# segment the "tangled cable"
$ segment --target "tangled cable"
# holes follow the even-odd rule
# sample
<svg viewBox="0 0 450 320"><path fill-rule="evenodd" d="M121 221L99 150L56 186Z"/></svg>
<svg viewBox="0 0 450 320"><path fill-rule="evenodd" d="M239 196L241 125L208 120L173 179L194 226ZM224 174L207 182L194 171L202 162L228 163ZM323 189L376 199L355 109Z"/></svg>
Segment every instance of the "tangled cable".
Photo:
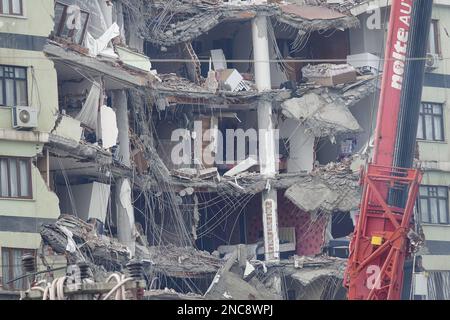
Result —
<svg viewBox="0 0 450 320"><path fill-rule="evenodd" d="M41 280L28 290L29 292L34 291L39 291L43 293L43 300L66 300L64 293L64 289L65 283L68 277L64 276L65 277L56 278L50 283L45 280ZM42 288L42 284L46 284L46 286Z"/></svg>
<svg viewBox="0 0 450 320"><path fill-rule="evenodd" d="M133 278L126 278L126 276L122 274L120 274L114 273L107 278L106 282L108 283L114 280L118 283L117 284L109 293L103 298L103 300L107 300L115 293L114 301L115 300L127 300L126 295L126 291L124 285L128 282L133 280Z"/></svg>
<svg viewBox="0 0 450 320"><path fill-rule="evenodd" d="M66 300L66 297L64 293L64 289L68 278L67 276L63 276L55 279L50 283L45 280L41 280L29 289L29 292L34 291L38 291L42 292L43 296L42 300ZM106 295L102 300L109 300L114 294L114 300L127 300L126 291L124 285L128 282L134 280L131 277L127 278L124 274L114 273L107 278L106 282L109 283L113 281L117 283ZM41 286L45 284L47 285L45 287Z"/></svg>

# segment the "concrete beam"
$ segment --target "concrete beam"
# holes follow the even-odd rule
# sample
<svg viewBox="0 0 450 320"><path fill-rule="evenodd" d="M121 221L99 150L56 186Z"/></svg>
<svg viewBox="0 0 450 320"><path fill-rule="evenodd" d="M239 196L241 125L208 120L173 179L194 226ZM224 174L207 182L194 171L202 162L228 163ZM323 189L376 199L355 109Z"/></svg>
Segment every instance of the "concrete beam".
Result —
<svg viewBox="0 0 450 320"><path fill-rule="evenodd" d="M29 142L42 143L47 143L49 140L49 134L47 133L31 131L23 131L7 129L0 129L0 140L13 141Z"/></svg>
<svg viewBox="0 0 450 320"><path fill-rule="evenodd" d="M86 144L82 144L74 140L64 138L50 133L48 141L48 146L51 152L58 154L67 154L75 158L82 159L92 160L96 161L100 165L108 165L112 164L112 155L108 152L92 145Z"/></svg>
<svg viewBox="0 0 450 320"><path fill-rule="evenodd" d="M44 48L44 52L48 55L49 59L57 61L74 66L82 67L105 76L118 82L124 85L124 87L136 87L134 86L143 87L148 86L151 81L156 79L150 74L151 73L139 75L130 72L119 66L106 63L98 60L98 59L80 54L74 51L68 50L56 44L48 43Z"/></svg>

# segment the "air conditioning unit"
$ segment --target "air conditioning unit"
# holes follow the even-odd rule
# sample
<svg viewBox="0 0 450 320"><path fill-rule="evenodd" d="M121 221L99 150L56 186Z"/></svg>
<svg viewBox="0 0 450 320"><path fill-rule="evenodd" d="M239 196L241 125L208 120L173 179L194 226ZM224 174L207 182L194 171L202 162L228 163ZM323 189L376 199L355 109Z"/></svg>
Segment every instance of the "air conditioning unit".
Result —
<svg viewBox="0 0 450 320"><path fill-rule="evenodd" d="M430 72L440 67L441 59L439 55L438 54L428 53L426 57L426 71Z"/></svg>
<svg viewBox="0 0 450 320"><path fill-rule="evenodd" d="M27 129L36 128L38 125L38 113L36 109L28 106L17 106L12 108L12 118L13 128L18 129Z"/></svg>

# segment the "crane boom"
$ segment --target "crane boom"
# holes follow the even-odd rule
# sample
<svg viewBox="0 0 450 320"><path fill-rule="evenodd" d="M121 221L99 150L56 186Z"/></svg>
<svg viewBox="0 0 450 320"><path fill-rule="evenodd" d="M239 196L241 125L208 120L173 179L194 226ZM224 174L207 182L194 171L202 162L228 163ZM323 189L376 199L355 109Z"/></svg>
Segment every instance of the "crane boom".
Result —
<svg viewBox="0 0 450 320"><path fill-rule="evenodd" d="M375 139L375 145L373 157L373 165L392 166L400 106L401 92L405 68L407 62L406 58L411 17L413 0L393 0L392 4L387 41L386 45L385 60L380 97L379 107Z"/></svg>
<svg viewBox="0 0 450 320"><path fill-rule="evenodd" d="M415 145L421 99L427 42L431 20L432 0L392 0L390 20L386 47L384 68L377 122L374 153L372 161L363 172L361 182L363 189L360 210L350 248L350 253L344 283L348 290L348 298L352 300L387 300L400 300L403 284L403 272L405 260L410 253L409 235L413 218L413 211L422 175L420 171L413 168L413 152Z"/></svg>

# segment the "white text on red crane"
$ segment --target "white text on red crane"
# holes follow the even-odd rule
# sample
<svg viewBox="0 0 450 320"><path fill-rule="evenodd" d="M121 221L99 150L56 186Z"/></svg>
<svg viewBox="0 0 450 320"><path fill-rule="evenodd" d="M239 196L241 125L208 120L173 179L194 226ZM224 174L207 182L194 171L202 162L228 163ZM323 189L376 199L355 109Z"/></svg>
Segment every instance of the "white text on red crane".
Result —
<svg viewBox="0 0 450 320"><path fill-rule="evenodd" d="M405 70L406 57L407 51L408 39L410 23L412 10L412 6L409 1L402 1L399 19L400 21L400 27L397 29L396 40L392 54L393 63L392 66L393 70L391 86L395 89L400 90L402 89L403 78ZM405 27L401 27L402 24Z"/></svg>

